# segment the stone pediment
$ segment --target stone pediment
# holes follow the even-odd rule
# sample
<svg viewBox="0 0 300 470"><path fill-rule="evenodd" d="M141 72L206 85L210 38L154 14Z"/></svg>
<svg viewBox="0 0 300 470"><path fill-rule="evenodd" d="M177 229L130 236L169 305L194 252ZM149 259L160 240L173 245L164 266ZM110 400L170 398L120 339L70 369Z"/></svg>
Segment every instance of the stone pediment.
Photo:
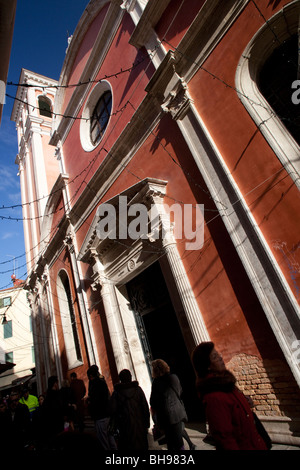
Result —
<svg viewBox="0 0 300 470"><path fill-rule="evenodd" d="M117 232L113 238L109 232L103 237L99 232L99 223L103 215L104 208L109 206L113 210L116 217L116 225L120 226L121 210L127 210L135 204L137 205L141 204L145 210L150 210L152 206L158 203L162 203L166 192L167 181L150 178L146 178L99 205L90 228L81 247L78 257L82 262L89 262L92 253L96 253L103 261L104 257L108 263L110 258L116 259L117 252L123 252L132 249L134 245L140 242L137 238L133 239ZM123 226L123 234L128 227ZM131 221L129 216L128 222Z"/></svg>

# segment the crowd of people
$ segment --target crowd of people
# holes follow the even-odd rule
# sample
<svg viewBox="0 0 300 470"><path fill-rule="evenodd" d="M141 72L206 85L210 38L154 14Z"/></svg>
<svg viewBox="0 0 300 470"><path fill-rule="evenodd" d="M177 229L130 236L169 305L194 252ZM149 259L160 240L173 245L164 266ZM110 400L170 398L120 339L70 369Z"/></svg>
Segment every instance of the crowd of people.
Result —
<svg viewBox="0 0 300 470"><path fill-rule="evenodd" d="M6 449L17 450L51 450L59 447L59 437L68 431L78 430L79 434L83 431L84 425L84 398L86 394L86 388L83 380L77 378L76 373L72 373L70 377L70 381L64 380L60 388L58 378L54 376L49 377L47 392L37 397L26 388L21 391L17 389L13 389L9 396L0 399L0 439L3 445Z"/></svg>
<svg viewBox="0 0 300 470"><path fill-rule="evenodd" d="M185 450L185 440L190 451L197 448L190 439L184 426L188 419L182 397L182 389L179 379L164 360L158 359L152 362L152 373L153 379L149 405L143 391L138 382L132 379L131 371L124 369L119 374L119 379L111 395L104 378L95 364L87 370L88 391L83 380L77 378L76 373L72 373L69 381L65 380L60 388L57 376L49 376L46 394L37 397L30 393L28 389L24 389L21 397L18 391L13 391L7 399L0 399L0 442L8 449L48 451L76 449L130 452L144 452L148 450L148 437L152 416L153 426L153 437L160 445L165 444L170 452L179 452ZM200 402L204 407L210 435L217 449L228 450L266 450L271 448L271 441L257 417L247 399L237 387L235 378L231 372L227 370L221 356L216 350L212 342L205 342L196 347L192 355L192 361L196 376L196 386ZM86 433L84 427L86 412L95 423L95 433Z"/></svg>

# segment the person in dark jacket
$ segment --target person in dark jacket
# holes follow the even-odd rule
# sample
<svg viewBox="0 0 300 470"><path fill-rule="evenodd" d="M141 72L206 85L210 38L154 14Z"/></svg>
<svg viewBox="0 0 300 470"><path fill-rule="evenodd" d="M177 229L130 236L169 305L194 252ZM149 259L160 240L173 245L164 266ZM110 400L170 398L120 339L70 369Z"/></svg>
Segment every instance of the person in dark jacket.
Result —
<svg viewBox="0 0 300 470"><path fill-rule="evenodd" d="M70 376L71 379L70 386L73 392L75 399L76 408L75 413L75 419L79 429L79 432L83 432L84 428L84 419L85 413L84 398L86 394L86 388L84 383L82 379L77 378L77 374L73 371Z"/></svg>
<svg viewBox="0 0 300 470"><path fill-rule="evenodd" d="M267 434L263 438L258 431L255 422L255 416L252 411L248 400L240 390L236 386L236 380L233 374L227 370L221 355L216 350L213 342L203 342L196 347L192 354L192 360L197 377L196 384L198 395L204 406L210 434L216 444L217 450L267 450L270 446Z"/></svg>
<svg viewBox="0 0 300 470"><path fill-rule="evenodd" d="M69 380L63 380L62 385L59 391L62 404L63 408L64 418L64 430L74 430L75 412L76 405L75 404L75 397L73 391L70 386Z"/></svg>
<svg viewBox="0 0 300 470"><path fill-rule="evenodd" d="M56 438L64 429L64 412L63 405L59 388L58 376L50 376L48 379L48 386L44 402L41 411L40 421L41 431L44 435L43 441L45 446L51 447L53 443Z"/></svg>
<svg viewBox="0 0 300 470"><path fill-rule="evenodd" d="M115 385L111 400L112 421L119 432L118 441L118 449L121 451L133 451L142 452L148 450L148 440L147 436L150 425L150 413L148 403L144 393L137 381L132 381L132 376L130 370L124 369L119 374L120 383Z"/></svg>
<svg viewBox="0 0 300 470"><path fill-rule="evenodd" d="M89 380L88 395L89 410L91 418L94 420L96 429L97 436L103 450L116 450L117 448L115 440L113 436L109 433L110 407L110 394L104 377L100 377L98 366L94 365L88 369L87 374Z"/></svg>
<svg viewBox="0 0 300 470"><path fill-rule="evenodd" d="M165 436L167 444L168 450L175 451L179 451L184 449L184 445L182 433L183 429L182 423L187 421L187 414L183 403L181 399L182 389L178 376L170 373L170 369L167 363L160 359L158 359L152 362L152 371L153 379L150 401L151 408L155 414L156 421L159 427L165 431Z"/></svg>
<svg viewBox="0 0 300 470"><path fill-rule="evenodd" d="M23 451L30 446L32 442L30 413L27 406L18 402L20 398L18 391L12 391L9 398L7 406L3 400L0 415L0 426L1 444L3 447L3 451L8 452L16 452Z"/></svg>

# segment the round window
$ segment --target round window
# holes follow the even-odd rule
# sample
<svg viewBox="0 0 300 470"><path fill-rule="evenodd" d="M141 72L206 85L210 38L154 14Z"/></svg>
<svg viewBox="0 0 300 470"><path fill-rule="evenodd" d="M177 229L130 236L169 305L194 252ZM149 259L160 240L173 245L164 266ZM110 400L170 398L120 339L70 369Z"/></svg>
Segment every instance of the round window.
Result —
<svg viewBox="0 0 300 470"><path fill-rule="evenodd" d="M82 146L85 151L92 151L100 142L104 134L110 119L112 108L112 94L110 86L108 82L100 82L94 87L87 100L82 114L82 118L80 126L80 137Z"/></svg>
<svg viewBox="0 0 300 470"><path fill-rule="evenodd" d="M90 137L92 144L96 146L100 141L104 133L108 123L111 112L112 104L112 95L110 91L106 91L100 98L97 103L92 114L90 126Z"/></svg>

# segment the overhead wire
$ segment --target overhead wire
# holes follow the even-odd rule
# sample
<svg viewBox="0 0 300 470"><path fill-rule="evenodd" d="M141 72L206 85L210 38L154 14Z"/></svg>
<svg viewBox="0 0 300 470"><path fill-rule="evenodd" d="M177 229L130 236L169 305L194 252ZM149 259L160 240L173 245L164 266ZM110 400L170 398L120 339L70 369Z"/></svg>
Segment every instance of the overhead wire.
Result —
<svg viewBox="0 0 300 470"><path fill-rule="evenodd" d="M225 86L228 88L232 88L237 94L241 95L248 100L252 102L252 104L259 105L271 112L273 116L278 114L268 108L260 102L256 102L245 94L240 91L236 87L229 84L224 80L208 70L201 65L189 58L184 54L177 48L164 38L163 38L160 43L164 42L168 44L173 50L177 52L196 65L202 70L212 76L212 78L219 80ZM30 202L15 205L7 206L1 205L0 209L12 209L18 207L22 207L25 205L29 205L40 200L50 197L47 195ZM129 99L122 108L111 114L112 116L124 111L129 103L133 108L133 106ZM83 169L81 173L77 175L69 182L66 184L71 184L76 179L84 172L88 170L86 169L93 163L93 159L87 167ZM14 218L10 216L6 217L2 216L3 219L12 220L25 220L21 218ZM66 116L62 114L61 116L68 118L75 119L78 117L76 116ZM89 83L89 81L85 82L79 82L78 86ZM281 116L279 116L281 120L286 120L288 119ZM264 121L258 125L258 127L264 124L267 121ZM159 47L157 46L150 52L152 53ZM183 0L178 11L179 11L185 0ZM122 73L131 69L127 68ZM174 158L174 163L178 164L175 159ZM112 77L117 74L111 74ZM143 60L149 56L145 56ZM75 83L72 87L76 87ZM27 218L31 220L35 218ZM98 155L97 154L95 158L96 160ZM96 83L99 80L95 80ZM137 64L139 65L142 61ZM152 64L150 62L148 65ZM86 120L88 118L83 118ZM100 151L104 148L102 147ZM190 177L192 175L187 175ZM34 107L33 105L30 106ZM182 169L185 174L184 170Z"/></svg>
<svg viewBox="0 0 300 470"><path fill-rule="evenodd" d="M151 57L150 52L145 58L149 56L151 60L149 62L145 70L143 75L145 75L146 71L150 65L151 64L152 66L152 60L161 44L161 42L158 42L157 46L151 51L152 56ZM170 28L173 23L174 20L182 6L185 0L182 0L182 1L174 17L169 26ZM141 80L141 77L138 83L134 89L131 94L131 98L135 92L136 91ZM99 155L100 151L96 154ZM117 75L115 74L111 75L113 76ZM169 29L168 27L167 32ZM104 76L107 77L107 76L108 75ZM153 53L154 51L154 55Z"/></svg>
<svg viewBox="0 0 300 470"><path fill-rule="evenodd" d="M233 87L218 77L214 74L211 73L207 70L200 66L201 69L209 73L214 77L212 78L216 78L222 82L226 87L230 87L234 89L235 91L239 93L239 91L234 87ZM78 86L85 85L91 82L92 81L87 81L89 82L74 84L69 86ZM169 44L169 45L180 53L180 51L173 46L164 39L163 38L162 42L164 41ZM86 184L89 189L91 189L88 184L84 179L81 184ZM161 141L160 143L170 156L170 154L166 147L161 144ZM89 164L84 170L82 170L81 174L89 168ZM103 151L109 152L105 149L104 145L100 151L105 150ZM142 179L136 175L133 172L131 173L139 179ZM255 189L262 184L267 180L264 181L257 186L253 190ZM123 71L122 70L118 73L122 73L129 70L128 68L127 70ZM172 156L171 157L174 162L174 163L178 164L175 159L174 160ZM127 101L129 102L125 104L128 105L128 103L132 106L132 104L129 100ZM68 118L74 118L71 116L62 116ZM180 9L183 4L185 0L183 0L180 6ZM235 201L232 205L237 203L239 201ZM275 175L271 175L268 179L272 177ZM110 75L115 77L115 74ZM156 140L159 137L155 136ZM247 99L251 99L250 98L246 96ZM248 195L252 190L247 193ZM219 213L218 215L215 217L219 217ZM148 65L152 64L150 62ZM11 207L6 207L9 208L13 208ZM5 264L3 263L5 262L1 263L0 264ZM99 155L99 151L97 155ZM77 179L78 175L76 175ZM282 169L279 170L282 171ZM20 205L23 206L23 204ZM255 103L258 104L260 103ZM111 152L110 155L111 157ZM27 203L30 204L32 203Z"/></svg>
<svg viewBox="0 0 300 470"><path fill-rule="evenodd" d="M96 80L88 79L90 80L82 81L73 84L59 85L60 84L52 85L43 85L39 84L38 87L39 88L45 91L45 90L53 88L58 89L62 88L64 89L71 88L75 88L83 86L101 83L102 81L107 80L111 78L117 77L125 73L131 72L133 70L139 65L145 61L148 57L146 56L134 63L133 62L132 66L125 69L121 69L118 71L104 76ZM38 86L35 84L26 83L22 82L16 83L11 81L7 83L7 86L13 86L18 87L31 88L31 87L35 88ZM70 116L63 116L64 117L71 117L72 119L76 119L76 117ZM62 116L59 114L51 113L55 116ZM35 105L33 109L37 108Z"/></svg>

